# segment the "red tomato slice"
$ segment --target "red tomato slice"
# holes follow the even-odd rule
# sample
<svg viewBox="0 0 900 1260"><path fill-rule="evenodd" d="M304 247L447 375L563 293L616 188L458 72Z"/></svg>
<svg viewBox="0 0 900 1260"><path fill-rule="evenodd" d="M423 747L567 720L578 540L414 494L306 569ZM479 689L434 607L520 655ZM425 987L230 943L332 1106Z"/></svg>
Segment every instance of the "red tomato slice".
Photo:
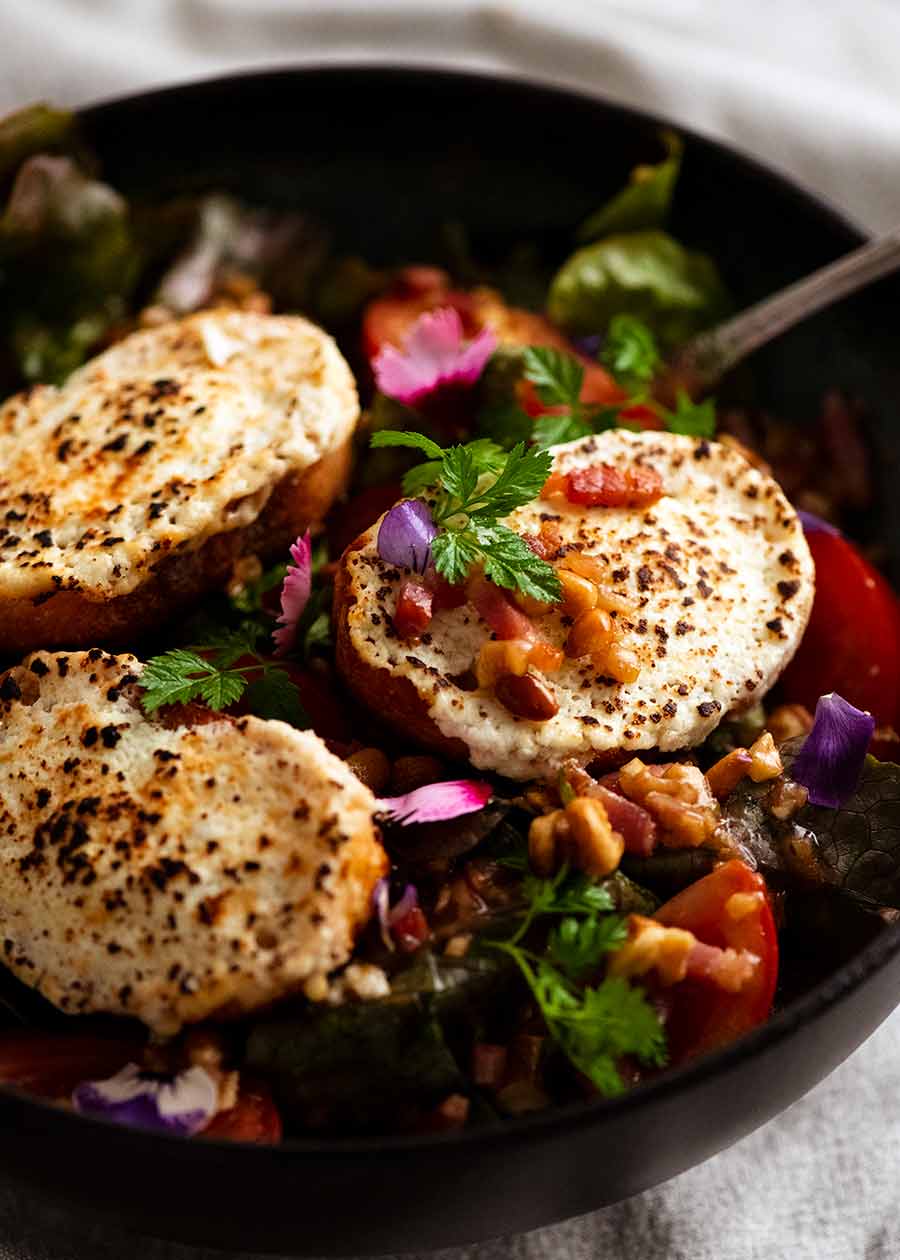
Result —
<svg viewBox="0 0 900 1260"><path fill-rule="evenodd" d="M806 537L816 565L816 593L811 619L796 655L783 676L782 684L787 702L804 704L812 711L819 696L834 691L859 708L870 711L880 724L897 726L900 719L900 604L887 582L843 536L817 530Z"/></svg>
<svg viewBox="0 0 900 1260"><path fill-rule="evenodd" d="M83 1035L28 1032L5 1033L0 1041L0 1082L17 1086L41 1097L61 1098L70 1094L76 1085L85 1080L101 1080L113 1075L130 1062L139 1062L143 1044L139 1039L105 1038L94 1035Z"/></svg>
<svg viewBox="0 0 900 1260"><path fill-rule="evenodd" d="M237 1104L231 1110L219 1113L203 1132L201 1136L221 1140L240 1141L258 1144L278 1144L282 1136L282 1120L266 1086L258 1082L247 1082L242 1079Z"/></svg>
<svg viewBox="0 0 900 1260"><path fill-rule="evenodd" d="M770 1012L778 975L778 940L764 879L739 859L732 859L678 894L659 909L654 917L665 925L686 929L707 945L751 951L761 962L750 982L740 992L731 994L713 984L687 978L670 989L672 1006L667 1025L671 1061L677 1063L725 1045L765 1020ZM762 893L756 906L737 919L729 914L725 906L735 893Z"/></svg>

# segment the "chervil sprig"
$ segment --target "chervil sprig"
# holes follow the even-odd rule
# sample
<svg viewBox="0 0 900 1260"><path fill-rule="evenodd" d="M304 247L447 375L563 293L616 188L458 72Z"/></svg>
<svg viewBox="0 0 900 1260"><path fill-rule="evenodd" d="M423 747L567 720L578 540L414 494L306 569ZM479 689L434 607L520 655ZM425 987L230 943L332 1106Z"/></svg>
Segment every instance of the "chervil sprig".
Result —
<svg viewBox="0 0 900 1260"><path fill-rule="evenodd" d="M551 880L527 875L522 885L525 906L521 923L510 940L489 942L516 962L548 1027L548 1031L575 1066L605 1095L621 1094L625 1087L616 1063L625 1055L632 1055L647 1065L660 1066L665 1062L665 1034L658 1016L642 991L621 978L608 976L595 984L585 983L598 972L606 955L623 945L627 935L625 919L611 912L614 904L607 889L580 876L572 876L564 866ZM547 935L545 951L539 954L524 943L541 916L560 916Z"/></svg>
<svg viewBox="0 0 900 1260"><path fill-rule="evenodd" d="M381 430L372 435L372 447L401 446L417 449L427 456L427 462L409 473L404 485L405 493L428 493L432 518L439 531L430 544L434 568L451 583L461 583L476 565L482 565L486 575L500 587L519 590L545 602L557 602L562 592L554 568L539 558L515 532L502 523L502 518L538 497L550 471L552 459L547 452L518 443L509 453L487 439L443 449L422 433Z"/></svg>
<svg viewBox="0 0 900 1260"><path fill-rule="evenodd" d="M308 727L310 723L300 701L298 690L285 669L261 656L257 650L258 643L267 633L266 628L253 621L245 621L238 629L212 632L204 641L186 648L177 648L150 659L141 674L138 684L143 688L142 705L148 715L167 705L190 702L199 700L218 711L229 707L244 697L253 713L264 718L279 719L301 728Z"/></svg>

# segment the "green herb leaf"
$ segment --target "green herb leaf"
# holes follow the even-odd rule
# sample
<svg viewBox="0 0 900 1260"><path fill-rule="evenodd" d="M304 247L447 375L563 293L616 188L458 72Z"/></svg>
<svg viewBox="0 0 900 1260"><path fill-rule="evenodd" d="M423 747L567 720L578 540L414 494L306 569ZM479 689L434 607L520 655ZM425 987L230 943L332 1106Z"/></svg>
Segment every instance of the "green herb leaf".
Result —
<svg viewBox="0 0 900 1260"><path fill-rule="evenodd" d="M564 917L550 933L547 949L550 960L572 978L576 979L599 966L605 954L621 947L627 939L627 928L625 920L619 915L606 914L599 918L580 919L572 916Z"/></svg>
<svg viewBox="0 0 900 1260"><path fill-rule="evenodd" d="M437 460L442 459L444 452L439 445L423 434L412 431L404 431L388 429L381 429L371 434L370 443L372 448L396 447L407 447L421 450L428 458Z"/></svg>
<svg viewBox="0 0 900 1260"><path fill-rule="evenodd" d="M520 536L502 524L483 524L476 520L472 523L471 533L479 547L486 575L499 586L509 589L519 589L525 594L544 602L557 603L562 597L561 585L555 569L536 555Z"/></svg>
<svg viewBox="0 0 900 1260"><path fill-rule="evenodd" d="M278 666L269 666L251 682L246 692L246 701L253 713L260 718L283 721L299 729L307 729L312 725L309 716L301 703L296 685L291 680L286 670Z"/></svg>
<svg viewBox="0 0 900 1260"><path fill-rule="evenodd" d="M478 484L480 474L471 452L464 446L454 446L443 452L443 456L440 475L440 482L447 494L457 501L458 505L465 505L470 502Z"/></svg>
<svg viewBox="0 0 900 1260"><path fill-rule="evenodd" d="M603 363L610 369L617 381L632 392L637 392L652 381L661 362L661 358L654 333L642 320L630 315L617 315L610 322L606 340L601 357Z"/></svg>
<svg viewBox="0 0 900 1260"><path fill-rule="evenodd" d="M688 250L666 233L655 229L612 235L576 251L562 266L551 283L547 306L550 319L571 334L587 334L605 330L616 315L633 314L652 330L664 351L682 343L726 314L731 304L717 268L708 255Z"/></svg>
<svg viewBox="0 0 900 1260"><path fill-rule="evenodd" d="M553 446L572 441L588 435L594 431L593 427L584 420L567 415L543 415L535 421L533 431L534 442L538 449L547 449Z"/></svg>
<svg viewBox="0 0 900 1260"><path fill-rule="evenodd" d="M552 456L544 450L526 449L520 442L507 455L505 464L493 484L479 490L480 505L470 515L484 519L497 520L508 515L517 508L533 501L540 493L550 473L553 461Z"/></svg>
<svg viewBox="0 0 900 1260"><path fill-rule="evenodd" d="M661 135L667 154L663 161L655 165L640 165L634 168L625 187L580 226L577 233L577 240L587 241L614 233L661 227L667 218L680 169L683 146L681 139L674 132L666 131Z"/></svg>
<svg viewBox="0 0 900 1260"><path fill-rule="evenodd" d="M195 653L186 649L175 649L154 658L146 664L140 678L140 684L144 691L142 703L146 713L152 713L164 705L189 702L200 695L202 680L217 672L215 666Z"/></svg>
<svg viewBox="0 0 900 1260"><path fill-rule="evenodd" d="M694 403L684 390L679 390L676 397L676 410L663 413L669 431L678 434L708 438L714 436L716 429L716 414L714 399L707 399L699 403Z"/></svg>
<svg viewBox="0 0 900 1260"><path fill-rule="evenodd" d="M240 671L220 668L200 680L199 697L213 710L223 710L240 699L247 687L247 677Z"/></svg>
<svg viewBox="0 0 900 1260"><path fill-rule="evenodd" d="M468 532L446 530L438 533L432 542L432 556L437 572L446 578L448 582L455 584L463 582L468 575L470 568L480 560L481 552L476 539Z"/></svg>
<svg viewBox="0 0 900 1260"><path fill-rule="evenodd" d="M583 366L576 357L553 348L541 346L527 346L523 353L525 379L535 385L539 398L547 405L566 405L573 408L578 407L584 376Z"/></svg>
<svg viewBox="0 0 900 1260"><path fill-rule="evenodd" d="M486 408L479 413L478 420L479 427L488 437L505 450L509 450L518 443L531 441L533 434L534 420L512 399L504 403L498 403Z"/></svg>

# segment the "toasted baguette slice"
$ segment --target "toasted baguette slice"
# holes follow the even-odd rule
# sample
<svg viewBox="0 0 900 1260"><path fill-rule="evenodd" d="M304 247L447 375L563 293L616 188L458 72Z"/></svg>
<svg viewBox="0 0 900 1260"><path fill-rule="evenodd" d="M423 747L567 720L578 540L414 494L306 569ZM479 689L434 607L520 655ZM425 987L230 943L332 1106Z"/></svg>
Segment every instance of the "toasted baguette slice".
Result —
<svg viewBox="0 0 900 1260"><path fill-rule="evenodd" d="M237 557L256 552L264 559L280 555L300 532L320 519L347 482L358 401L351 372L331 338L303 318L215 310L133 334L78 370L61 389L40 386L7 402L0 411L0 653L20 653L36 647L134 643L142 634L225 582Z"/></svg>
<svg viewBox="0 0 900 1260"><path fill-rule="evenodd" d="M5 840L0 861L0 919L7 967L67 1013L110 1012L137 1017L161 1035L210 1016L230 1017L267 1005L347 961L358 929L370 918L373 886L388 865L373 825L374 797L315 734L251 717L234 720L183 710L177 727L146 718L139 706L140 661L95 650L69 654L35 653L0 677L0 822Z"/></svg>
<svg viewBox="0 0 900 1260"><path fill-rule="evenodd" d="M589 657L567 661L549 680L560 709L549 721L535 723L512 715L489 688L471 689L473 666L491 631L470 605L438 612L420 642L402 641L391 623L401 582L409 577L377 556L377 523L343 554L334 591L338 665L349 687L375 712L428 747L514 779L552 778L568 758L614 764L641 750L673 751L698 745L728 712L746 707L765 695L792 656L807 624L814 592L814 567L798 518L775 482L726 445L668 434L616 430L555 448L555 469L563 473L602 463L625 469L637 464L657 469L665 494L648 509L576 506L559 498L531 503L508 518L507 524L521 534L539 535L543 523L555 523L562 542L552 560L559 564L575 551L597 558L606 576L606 590L629 601L632 611L617 614L623 644L637 652L641 668L636 682L624 684L603 676ZM563 647L572 623L553 608L535 619L545 639Z"/></svg>

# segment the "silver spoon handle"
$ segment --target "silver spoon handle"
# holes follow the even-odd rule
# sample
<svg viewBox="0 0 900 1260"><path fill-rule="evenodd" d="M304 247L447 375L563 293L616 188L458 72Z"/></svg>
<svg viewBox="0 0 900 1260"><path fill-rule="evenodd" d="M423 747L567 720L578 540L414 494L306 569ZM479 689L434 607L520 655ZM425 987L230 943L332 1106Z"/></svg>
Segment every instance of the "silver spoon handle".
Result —
<svg viewBox="0 0 900 1260"><path fill-rule="evenodd" d="M699 386L709 388L716 384L722 375L755 350L811 315L900 267L900 227L814 272L771 297L752 306L708 332L700 334L687 343L675 354L677 368L688 371Z"/></svg>

